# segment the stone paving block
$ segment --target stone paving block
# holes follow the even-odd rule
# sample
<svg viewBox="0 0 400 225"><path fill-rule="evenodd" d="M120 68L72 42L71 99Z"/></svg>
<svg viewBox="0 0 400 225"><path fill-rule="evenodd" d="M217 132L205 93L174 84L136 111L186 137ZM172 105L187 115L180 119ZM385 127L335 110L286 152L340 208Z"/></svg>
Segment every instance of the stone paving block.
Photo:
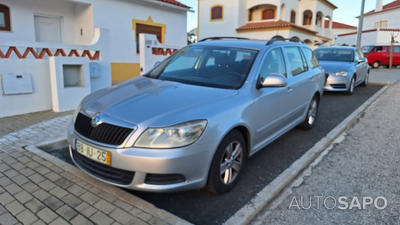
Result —
<svg viewBox="0 0 400 225"><path fill-rule="evenodd" d="M25 207L26 207L32 211L32 212L36 213L41 210L47 207L41 202L38 199L34 198L25 203Z"/></svg>
<svg viewBox="0 0 400 225"><path fill-rule="evenodd" d="M16 162L10 165L10 166L16 170L19 171L26 167L25 165L19 162Z"/></svg>
<svg viewBox="0 0 400 225"><path fill-rule="evenodd" d="M32 158L32 160L36 161L38 163L42 162L44 159L36 155L35 154Z"/></svg>
<svg viewBox="0 0 400 225"><path fill-rule="evenodd" d="M46 207L44 208L37 213L36 214L40 219L47 223L49 223L56 219L58 216L55 212L50 209Z"/></svg>
<svg viewBox="0 0 400 225"><path fill-rule="evenodd" d="M113 211L113 210L117 208L112 204L102 199L100 199L100 200L96 202L93 206L98 209L107 214L108 214Z"/></svg>
<svg viewBox="0 0 400 225"><path fill-rule="evenodd" d="M83 216L82 215L78 215L70 221L69 222L74 225L95 225L92 222Z"/></svg>
<svg viewBox="0 0 400 225"><path fill-rule="evenodd" d="M15 216L21 212L25 210L25 207L17 201L14 201L10 203L5 206L5 207L11 214Z"/></svg>
<svg viewBox="0 0 400 225"><path fill-rule="evenodd" d="M8 156L8 157L3 158L3 162L4 162L9 165L19 162L12 157Z"/></svg>
<svg viewBox="0 0 400 225"><path fill-rule="evenodd" d="M118 222L114 222L114 223L111 224L113 225L122 225L122 224Z"/></svg>
<svg viewBox="0 0 400 225"><path fill-rule="evenodd" d="M74 186L74 183L70 181L63 177L61 177L61 178L55 181L54 183L63 188L66 189L72 186L73 184Z"/></svg>
<svg viewBox="0 0 400 225"><path fill-rule="evenodd" d="M43 161L41 162L40 163L40 164L47 168L49 168L53 166L54 166L54 164L48 161Z"/></svg>
<svg viewBox="0 0 400 225"><path fill-rule="evenodd" d="M37 184L38 184L45 180L45 176L44 178L41 174L35 173L30 176L29 177L30 180Z"/></svg>
<svg viewBox="0 0 400 225"><path fill-rule="evenodd" d="M11 169L6 171L5 170L4 175L5 175L10 178L12 178L20 174L18 173L20 172L15 171L17 170Z"/></svg>
<svg viewBox="0 0 400 225"><path fill-rule="evenodd" d="M12 152L14 153L10 153L9 155L15 158L18 158L24 156L22 153L18 152Z"/></svg>
<svg viewBox="0 0 400 225"><path fill-rule="evenodd" d="M124 225L147 225L149 224L135 217L132 217L134 218Z"/></svg>
<svg viewBox="0 0 400 225"><path fill-rule="evenodd" d="M90 192L86 192L80 196L81 199L92 205L98 201L100 200L100 198Z"/></svg>
<svg viewBox="0 0 400 225"><path fill-rule="evenodd" d="M5 206L0 205L0 215L5 214L3 213L9 212L3 207Z"/></svg>
<svg viewBox="0 0 400 225"><path fill-rule="evenodd" d="M68 187L68 191L76 196L78 196L78 197L84 193L86 192L86 190L79 186L75 184L69 188Z"/></svg>
<svg viewBox="0 0 400 225"><path fill-rule="evenodd" d="M82 203L76 207L75 206L75 210L79 212L85 216L89 218L91 216L98 211L98 210L85 202Z"/></svg>
<svg viewBox="0 0 400 225"><path fill-rule="evenodd" d="M51 189L49 193L55 196L60 199L67 195L69 193L62 188L58 186L54 187L56 188Z"/></svg>
<svg viewBox="0 0 400 225"><path fill-rule="evenodd" d="M40 189L40 187L32 182L30 182L32 181L28 182L22 185L21 187L30 193L34 192Z"/></svg>
<svg viewBox="0 0 400 225"><path fill-rule="evenodd" d="M7 191L0 186L0 194L2 194Z"/></svg>
<svg viewBox="0 0 400 225"><path fill-rule="evenodd" d="M13 183L3 188L6 190L12 195L13 195L23 190L17 185L18 184Z"/></svg>
<svg viewBox="0 0 400 225"><path fill-rule="evenodd" d="M169 225L168 223L164 221L159 218L155 217L152 218L152 219L148 221L150 224L155 225Z"/></svg>
<svg viewBox="0 0 400 225"><path fill-rule="evenodd" d="M36 168L35 167L35 171L43 175L44 175L50 172L50 169L49 169L44 166L41 165L39 166Z"/></svg>
<svg viewBox="0 0 400 225"><path fill-rule="evenodd" d="M132 205L120 199L117 199L113 201L113 204L129 212L133 207Z"/></svg>
<svg viewBox="0 0 400 225"><path fill-rule="evenodd" d="M74 217L79 213L72 208L67 205L63 205L63 206L59 208L56 212L60 215L67 221L71 220Z"/></svg>
<svg viewBox="0 0 400 225"><path fill-rule="evenodd" d="M13 182L14 182L20 186L25 184L29 182L29 179L27 178L23 175L19 175L17 176L12 178Z"/></svg>
<svg viewBox="0 0 400 225"><path fill-rule="evenodd" d="M14 196L17 200L23 204L24 204L33 198L33 196L32 195L25 191L21 191L15 195Z"/></svg>
<svg viewBox="0 0 400 225"><path fill-rule="evenodd" d="M132 220L133 218L133 216L125 211L121 209L117 208L109 215L113 218L113 219L123 224L125 224Z"/></svg>
<svg viewBox="0 0 400 225"><path fill-rule="evenodd" d="M50 196L50 197L44 200L43 203L48 206L48 207L54 211L55 211L63 205L64 205L64 203L55 197L54 196Z"/></svg>
<svg viewBox="0 0 400 225"><path fill-rule="evenodd" d="M27 162L26 166L32 169L34 169L40 166L40 164L34 161L32 161L28 163Z"/></svg>
<svg viewBox="0 0 400 225"><path fill-rule="evenodd" d="M38 217L33 214L30 210L27 209L17 215L17 219L24 224L31 224L37 221L38 219Z"/></svg>
<svg viewBox="0 0 400 225"><path fill-rule="evenodd" d="M99 193L98 196L102 196L101 197L109 202L112 202L116 200L117 198L116 196L104 191L103 191Z"/></svg>
<svg viewBox="0 0 400 225"><path fill-rule="evenodd" d="M99 211L98 211L89 218L91 220L96 224L101 225L111 225L114 221L114 220L103 213Z"/></svg>
<svg viewBox="0 0 400 225"><path fill-rule="evenodd" d="M45 222L39 219L40 220L38 220L34 223L31 225L47 225Z"/></svg>
<svg viewBox="0 0 400 225"><path fill-rule="evenodd" d="M130 213L135 216L145 221L149 221L153 216L152 215L145 212L135 207L131 210L130 209Z"/></svg>
<svg viewBox="0 0 400 225"><path fill-rule="evenodd" d="M4 206L9 203L15 200L16 199L7 192L5 192L1 194L0 197L0 204Z"/></svg>
<svg viewBox="0 0 400 225"><path fill-rule="evenodd" d="M42 189L38 190L34 192L33 193L34 196L41 201L43 201L51 196L48 192Z"/></svg>
<svg viewBox="0 0 400 225"><path fill-rule="evenodd" d="M15 224L19 222L16 218L9 213L6 213L0 216L0 220L2 224L9 225L9 224L11 225Z"/></svg>
<svg viewBox="0 0 400 225"><path fill-rule="evenodd" d="M48 173L45 175L45 177L54 182L55 181L61 178L61 176L56 173L52 171Z"/></svg>
<svg viewBox="0 0 400 225"><path fill-rule="evenodd" d="M3 187L8 185L12 183L12 179L11 181L8 177L4 176L1 176L3 177L0 177L0 186L1 186Z"/></svg>
<svg viewBox="0 0 400 225"><path fill-rule="evenodd" d="M101 189L98 188L94 186L93 187L89 189L89 191L97 195L101 192Z"/></svg>
<svg viewBox="0 0 400 225"><path fill-rule="evenodd" d="M40 187L48 191L56 187L56 183L55 185L52 181L46 179L46 180L43 181L38 184Z"/></svg>
<svg viewBox="0 0 400 225"><path fill-rule="evenodd" d="M50 169L58 174L60 174L64 172L64 170L57 166L54 166L50 167Z"/></svg>
<svg viewBox="0 0 400 225"><path fill-rule="evenodd" d="M65 171L59 174L69 180L73 179L75 176L69 172Z"/></svg>
<svg viewBox="0 0 400 225"><path fill-rule="evenodd" d="M70 225L69 223L60 217L58 217L58 218L49 224L50 225Z"/></svg>
<svg viewBox="0 0 400 225"><path fill-rule="evenodd" d="M4 172L10 169L11 169L11 167L5 163L1 161L0 162L0 172Z"/></svg>
<svg viewBox="0 0 400 225"><path fill-rule="evenodd" d="M28 168L23 168L25 169L20 170L20 173L25 176L28 177L33 174L35 173L32 169Z"/></svg>
<svg viewBox="0 0 400 225"><path fill-rule="evenodd" d="M82 201L81 199L77 197L72 194L69 194L67 195L61 199L64 203L68 204L69 206L74 208L83 202Z"/></svg>
<svg viewBox="0 0 400 225"><path fill-rule="evenodd" d="M15 148L14 148L10 146L6 145L3 147L1 147L1 150L6 153L8 153L8 154L17 152Z"/></svg>
<svg viewBox="0 0 400 225"><path fill-rule="evenodd" d="M25 164L31 161L31 159L30 158L26 156L21 156L23 157L19 157L17 160L22 163Z"/></svg>

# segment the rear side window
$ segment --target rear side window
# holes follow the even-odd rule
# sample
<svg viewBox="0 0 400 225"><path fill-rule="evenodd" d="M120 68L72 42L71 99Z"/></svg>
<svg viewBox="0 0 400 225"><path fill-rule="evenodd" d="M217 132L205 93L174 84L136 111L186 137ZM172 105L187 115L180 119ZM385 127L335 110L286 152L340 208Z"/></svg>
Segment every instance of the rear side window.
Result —
<svg viewBox="0 0 400 225"><path fill-rule="evenodd" d="M260 81L263 82L268 75L272 73L276 74L280 74L286 77L286 66L284 60L283 54L281 48L278 48L271 50L267 55L264 60L260 71Z"/></svg>
<svg viewBox="0 0 400 225"><path fill-rule="evenodd" d="M288 58L290 69L293 76L300 74L308 70L306 62L304 60L299 48L297 47L285 47L285 52Z"/></svg>
<svg viewBox="0 0 400 225"><path fill-rule="evenodd" d="M311 49L306 48L302 48L304 55L308 64L311 65L311 68L314 68L319 66L319 62L315 55L314 54L311 50Z"/></svg>

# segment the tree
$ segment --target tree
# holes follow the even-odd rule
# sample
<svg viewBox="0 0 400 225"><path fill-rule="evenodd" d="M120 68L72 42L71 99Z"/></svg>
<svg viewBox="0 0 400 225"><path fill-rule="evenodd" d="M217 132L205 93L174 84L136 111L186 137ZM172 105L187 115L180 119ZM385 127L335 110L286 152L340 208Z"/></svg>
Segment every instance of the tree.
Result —
<svg viewBox="0 0 400 225"><path fill-rule="evenodd" d="M394 32L391 32L391 40L390 55L390 59L389 68L391 71L393 64L392 66L393 62L393 54L395 39L398 35L398 34L397 32L396 36Z"/></svg>

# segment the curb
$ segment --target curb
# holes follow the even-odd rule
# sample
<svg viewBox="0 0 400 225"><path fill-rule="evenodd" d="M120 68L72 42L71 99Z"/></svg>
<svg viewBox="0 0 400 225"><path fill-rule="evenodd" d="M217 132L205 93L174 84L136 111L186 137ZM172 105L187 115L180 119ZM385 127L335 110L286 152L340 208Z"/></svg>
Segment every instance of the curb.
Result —
<svg viewBox="0 0 400 225"><path fill-rule="evenodd" d="M223 224L228 225L247 224L269 203L280 193L282 189L286 187L289 183L295 179L298 174L312 163L318 156L322 152L343 132L351 125L355 123L360 118L364 111L384 93L390 86L385 86L376 93L359 107L351 114L319 141L302 156L269 184L264 188L244 206L239 210L229 219Z"/></svg>
<svg viewBox="0 0 400 225"><path fill-rule="evenodd" d="M173 214L166 211L158 208L152 204L137 197L129 193L124 190L119 188L100 181L88 175L79 169L60 159L38 148L37 146L58 146L62 144L68 143L65 138L60 138L55 140L47 142L43 142L39 144L35 145L30 145L23 148L27 150L42 158L51 162L63 169L86 181L103 190L127 202L131 203L136 207L154 216L159 218L169 224L183 225L187 225L192 224L183 219L178 217Z"/></svg>

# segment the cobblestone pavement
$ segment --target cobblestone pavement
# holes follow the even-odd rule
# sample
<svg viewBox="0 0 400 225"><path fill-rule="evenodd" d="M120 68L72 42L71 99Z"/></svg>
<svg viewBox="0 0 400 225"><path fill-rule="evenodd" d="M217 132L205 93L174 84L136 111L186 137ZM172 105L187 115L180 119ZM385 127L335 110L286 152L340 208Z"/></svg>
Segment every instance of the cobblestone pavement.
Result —
<svg viewBox="0 0 400 225"><path fill-rule="evenodd" d="M36 153L28 150L27 146L34 146L48 141L66 138L66 128L71 119L71 112L61 114L50 112L42 112L12 117L8 117L0 119L1 134L0 139L0 224L8 225L17 224L49 224L53 225L72 224L136 224L187 224L187 222L136 197L120 189L95 180L72 166L44 153Z"/></svg>

